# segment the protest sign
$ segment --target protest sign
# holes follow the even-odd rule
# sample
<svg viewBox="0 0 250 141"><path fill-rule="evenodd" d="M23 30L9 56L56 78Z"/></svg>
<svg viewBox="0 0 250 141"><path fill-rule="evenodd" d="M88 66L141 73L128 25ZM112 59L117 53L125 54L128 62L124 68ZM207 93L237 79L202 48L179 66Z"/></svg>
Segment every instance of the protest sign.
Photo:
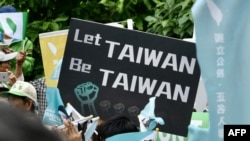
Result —
<svg viewBox="0 0 250 141"><path fill-rule="evenodd" d="M185 136L187 135L187 128L190 122L200 75L200 71L196 55L196 51L195 44L181 40L142 32L125 29L109 26L99 23L72 18L71 20L58 84L61 95L64 102L70 102L84 116L92 114L101 118L106 119L117 114L125 114L138 124L138 115L140 111L148 102L151 97L156 97L155 115L164 119L166 124L157 126L161 131L174 134Z"/></svg>
<svg viewBox="0 0 250 141"><path fill-rule="evenodd" d="M68 34L68 30L60 30L62 31L58 31L43 33L39 34L39 40L41 48L42 57L44 69L46 84L47 88L46 89L46 98L48 106L46 108L45 113L43 119L43 123L48 126L52 126L59 125L63 124L63 123L58 112L58 108L61 106L64 106L59 90L57 87L57 85L61 68L61 64L64 51L66 42L66 39Z"/></svg>
<svg viewBox="0 0 250 141"><path fill-rule="evenodd" d="M249 101L250 97L249 93L250 89L249 85L250 75L249 76L250 65L249 61L250 57L249 53L250 51L248 46L250 43L249 36L250 38L250 25L249 27L250 20L247 18L249 13L250 1L230 1L208 0L197 0L192 8L192 13L194 17L194 21L196 37L197 52L197 56L199 60L202 75L207 93L208 99L209 114L210 118L209 137L209 141L221 141L225 140L224 135L224 125L231 124L235 125L239 124L242 125L250 123ZM234 136L232 140L237 140ZM203 141L201 138L199 141Z"/></svg>
<svg viewBox="0 0 250 141"><path fill-rule="evenodd" d="M39 34L39 40L41 48L42 58L43 62L44 70L46 81L46 85L50 87L57 87L57 85L61 68L61 64L65 48L66 41L68 33L68 30L59 30L61 31L56 31L44 33Z"/></svg>
<svg viewBox="0 0 250 141"><path fill-rule="evenodd" d="M59 107L62 106L64 107L64 104L60 95L58 88L54 87L47 87L46 90L46 100L48 104L45 111L43 119L43 124L49 127L58 126L63 124L63 122L58 111L59 111Z"/></svg>

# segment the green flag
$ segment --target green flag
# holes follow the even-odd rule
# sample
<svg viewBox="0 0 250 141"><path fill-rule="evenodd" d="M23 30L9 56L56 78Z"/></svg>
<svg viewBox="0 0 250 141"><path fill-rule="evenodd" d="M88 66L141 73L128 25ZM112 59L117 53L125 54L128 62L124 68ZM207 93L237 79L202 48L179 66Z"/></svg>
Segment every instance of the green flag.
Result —
<svg viewBox="0 0 250 141"><path fill-rule="evenodd" d="M28 13L26 12L15 12L13 13L0 13L0 32L4 33L9 36L13 38L13 39L17 39L21 40L24 39L26 32L27 25L28 19Z"/></svg>

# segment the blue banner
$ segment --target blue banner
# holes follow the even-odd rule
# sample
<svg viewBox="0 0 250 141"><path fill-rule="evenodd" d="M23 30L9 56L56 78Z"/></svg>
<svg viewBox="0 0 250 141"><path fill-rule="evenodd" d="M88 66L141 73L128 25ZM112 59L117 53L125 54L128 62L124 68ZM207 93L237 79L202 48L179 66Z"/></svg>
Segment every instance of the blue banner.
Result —
<svg viewBox="0 0 250 141"><path fill-rule="evenodd" d="M60 106L63 106L64 108L64 105L60 95L59 89L55 87L47 87L46 92L46 97L48 105L45 111L43 119L43 123L48 126L58 126L63 124L63 122L59 114L58 110Z"/></svg>
<svg viewBox="0 0 250 141"><path fill-rule="evenodd" d="M209 114L210 118L209 137L209 141L223 141L224 124L250 124L250 114L249 109L250 105L249 101L250 97L250 89L249 85L250 75L249 76L250 68L250 63L246 63L250 60L250 49L248 46L250 43L250 20L248 17L250 6L250 1L230 1L208 0L197 0L192 8L192 12L194 17L197 51L197 55L201 70L201 75L204 82L208 97Z"/></svg>

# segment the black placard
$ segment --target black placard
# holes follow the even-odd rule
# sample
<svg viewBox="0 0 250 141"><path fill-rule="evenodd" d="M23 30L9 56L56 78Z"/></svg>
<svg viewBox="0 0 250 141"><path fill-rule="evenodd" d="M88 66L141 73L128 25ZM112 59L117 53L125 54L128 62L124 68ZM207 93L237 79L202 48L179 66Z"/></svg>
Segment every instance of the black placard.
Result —
<svg viewBox="0 0 250 141"><path fill-rule="evenodd" d="M85 116L92 114L101 118L106 119L116 114L125 114L139 125L137 116L148 102L150 97L156 96L155 116L162 117L165 122L163 126L157 125L160 131L183 136L187 136L188 126L190 122L200 76L200 71L196 55L196 51L195 44L177 39L160 36L137 31L108 26L103 24L77 19L71 19L65 51L61 70L58 85L64 103L69 102L80 112Z"/></svg>

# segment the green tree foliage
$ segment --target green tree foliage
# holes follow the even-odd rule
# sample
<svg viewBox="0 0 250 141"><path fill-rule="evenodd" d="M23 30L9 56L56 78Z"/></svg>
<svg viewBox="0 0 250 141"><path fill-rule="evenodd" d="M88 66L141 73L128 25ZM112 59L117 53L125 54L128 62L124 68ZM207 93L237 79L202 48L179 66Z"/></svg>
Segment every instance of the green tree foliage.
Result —
<svg viewBox="0 0 250 141"><path fill-rule="evenodd" d="M194 2L194 0L153 0L153 1L156 6L153 8L154 14L148 16L144 19L147 21L147 27L146 32L149 32L162 35L167 36L178 38L183 38L190 37L193 33L193 21L191 13L191 8ZM150 3L151 0L145 0L143 1L149 1L146 3Z"/></svg>
<svg viewBox="0 0 250 141"><path fill-rule="evenodd" d="M27 37L33 41L35 50L34 51L35 57L36 55L35 69L34 73L30 80L40 77L44 75L42 60L39 42L39 34L47 32L68 29L69 24L71 17L92 21L103 23L116 22L120 22L126 26L126 19L133 19L134 23L134 29L146 32L177 38L186 38L192 36L193 28L193 23L191 13L191 7L195 0L72 0L68 1L60 0L1 0L0 6L7 5L12 5L17 8L18 11L29 11L29 20L27 32Z"/></svg>

